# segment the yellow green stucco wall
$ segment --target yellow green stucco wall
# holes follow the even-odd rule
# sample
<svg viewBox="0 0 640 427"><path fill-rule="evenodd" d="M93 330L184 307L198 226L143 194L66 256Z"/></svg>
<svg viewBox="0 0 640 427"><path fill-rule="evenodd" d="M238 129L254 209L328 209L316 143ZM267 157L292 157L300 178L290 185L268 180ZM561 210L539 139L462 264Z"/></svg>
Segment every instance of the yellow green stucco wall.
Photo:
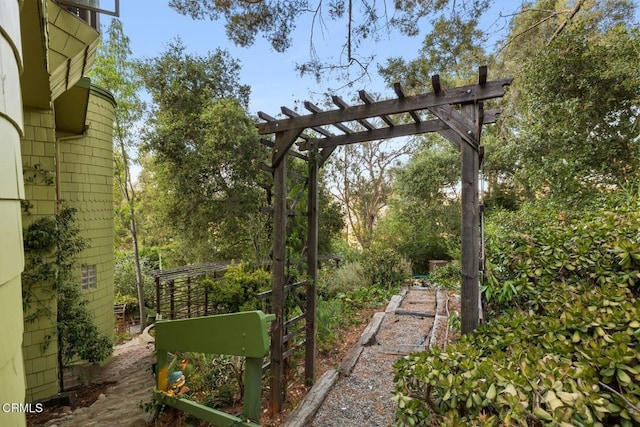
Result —
<svg viewBox="0 0 640 427"><path fill-rule="evenodd" d="M22 67L21 36L19 22L20 3L16 0L0 1L0 73L3 77L3 83L0 87L0 163L0 243L0 300L4 306L0 313L0 324L2 328L0 335L0 378L2 382L0 389L0 404L24 402L25 390L24 367L22 353L22 336L23 324L21 282L20 276L23 268L21 209L21 201L24 197L20 151L20 137L23 127L22 106L19 77ZM13 426L22 426L26 424L24 413L0 411L0 425Z"/></svg>
<svg viewBox="0 0 640 427"><path fill-rule="evenodd" d="M84 291L84 296L89 302L88 307L93 314L93 319L100 332L112 338L114 329L113 301L114 293L113 283L114 263L113 196L113 159L112 138L114 114L114 101L110 94L93 86L90 93L86 122L88 127L86 135L78 138L62 138L59 142L60 176L60 198L66 205L77 209L76 219L81 232L81 236L89 240L91 246L79 255L79 265L95 265L97 270L97 288Z"/></svg>

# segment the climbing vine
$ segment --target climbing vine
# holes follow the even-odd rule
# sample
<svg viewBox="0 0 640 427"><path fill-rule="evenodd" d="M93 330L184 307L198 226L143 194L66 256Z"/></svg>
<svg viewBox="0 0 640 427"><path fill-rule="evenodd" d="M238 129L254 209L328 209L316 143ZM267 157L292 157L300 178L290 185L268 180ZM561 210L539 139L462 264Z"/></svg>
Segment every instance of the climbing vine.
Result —
<svg viewBox="0 0 640 427"><path fill-rule="evenodd" d="M110 354L112 346L108 338L102 335L92 321L91 314L87 308L87 301L82 298L80 286L74 275L74 269L77 265L77 257L88 245L88 241L79 235L79 230L75 222L76 209L63 207L57 214L41 218L35 221L24 230L25 269L22 277L23 287L23 307L25 314L25 321L32 322L44 317L57 325L59 349L63 362L68 363L76 357L92 362L102 360ZM43 350L47 348L54 336L47 335L43 344ZM53 311L49 303L52 298L57 298L57 311Z"/></svg>
<svg viewBox="0 0 640 427"><path fill-rule="evenodd" d="M32 165L23 165L23 175L24 183L30 185L42 185L49 186L55 183L54 173L41 165L39 163ZM33 205L27 200L21 200L21 206L24 214L29 215Z"/></svg>

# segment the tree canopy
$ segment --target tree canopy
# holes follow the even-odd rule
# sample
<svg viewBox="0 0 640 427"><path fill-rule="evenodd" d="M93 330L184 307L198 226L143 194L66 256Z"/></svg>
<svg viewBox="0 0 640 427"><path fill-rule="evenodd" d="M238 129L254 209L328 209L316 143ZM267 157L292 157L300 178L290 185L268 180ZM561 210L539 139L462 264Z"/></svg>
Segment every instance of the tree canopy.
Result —
<svg viewBox="0 0 640 427"><path fill-rule="evenodd" d="M354 64L366 69L373 60L373 55L362 49L369 41L377 41L395 31L405 36L416 36L428 26L433 26L433 32L451 37L453 32L460 33L463 38L469 22L476 21L491 4L493 0L475 0L471 2L457 2L453 0L425 0L413 1L401 0L390 3L378 3L367 0L335 0L310 2L306 0L269 0L247 1L206 0L202 1L180 0L170 0L168 5L182 14L196 19L225 20L226 36L238 46L251 46L259 34L266 38L276 52L283 52L294 44L294 33L299 24L309 28L309 35L303 40L310 40L309 61L297 65L299 72L312 74L319 78L328 70L347 69ZM342 24L344 37L339 50L340 59L334 60L319 56L315 48L315 42L330 24Z"/></svg>
<svg viewBox="0 0 640 427"><path fill-rule="evenodd" d="M588 196L592 191L612 190L637 181L639 159L638 126L640 84L636 70L640 61L635 3L627 0L593 1L542 0L522 3L510 18L507 32L492 52L480 18L495 1L456 2L452 1L399 2L385 6L359 1L306 2L294 1L235 2L171 0L172 8L197 19L225 19L230 39L243 47L253 44L259 35L268 39L277 52L293 46L295 28L308 17L312 24L309 31L316 32L324 19L345 24L344 57L338 65L312 56L308 64L299 64L300 71L321 73L328 68L358 64L360 48L389 29L413 36L425 27L423 45L416 58L390 57L378 70L388 84L400 80L406 92L426 92L432 75L439 74L444 88L475 81L477 66L488 63L493 77L516 77L504 102L500 126L485 126L482 142L487 147L483 167L488 200L492 206L516 209L523 200L552 196L574 200ZM240 64L222 49L203 55L190 55L180 39L175 39L160 56L142 61L139 70L155 104L144 133L145 170L142 176L143 190L154 199L143 203L145 211L165 219L163 238L181 240L185 254L196 247L209 249L198 258L241 256L247 245L264 254L268 249L268 229L258 209L267 204L269 177L257 171L268 150L258 145L253 120L246 114L251 89L239 79ZM365 153L366 146L335 151L324 178L334 179L324 187L337 195L346 218L357 217L350 228L360 228L358 239L363 247L384 240L419 264L428 256L456 256L457 220L456 179L459 167L456 153L438 136L421 137L420 148L406 165L394 163L376 176L370 175L392 153ZM345 162L339 155L348 150L353 151ZM326 204L334 217L339 207Z"/></svg>
<svg viewBox="0 0 640 427"><path fill-rule="evenodd" d="M557 25L541 21L541 14L521 15L513 21L512 40L499 63L506 70L516 74L518 78L505 109L502 132L491 148L489 157L511 165L508 175L514 178L530 197L551 194L560 197L583 198L594 190L618 187L637 179L637 167L640 153L638 123L640 96L640 79L636 71L640 63L640 42L638 29L633 24L633 6L626 1L584 3L582 8L559 33ZM539 2L539 7L558 7L559 2ZM524 30L532 27L536 23L536 30L527 35Z"/></svg>
<svg viewBox="0 0 640 427"><path fill-rule="evenodd" d="M242 242L251 242L248 226L250 216L258 214L262 190L256 185L257 161L261 156L253 121L246 112L250 92L250 88L239 81L240 64L225 51L219 49L202 56L189 54L181 40L176 38L159 57L143 60L139 65L145 86L151 95L154 105L143 136L143 149L151 155L150 167L161 197L155 205L156 212L162 216L183 239L185 254L195 250L201 251L192 255L199 259L212 259L217 254L223 257L234 257L242 253ZM233 244L224 236L235 236Z"/></svg>

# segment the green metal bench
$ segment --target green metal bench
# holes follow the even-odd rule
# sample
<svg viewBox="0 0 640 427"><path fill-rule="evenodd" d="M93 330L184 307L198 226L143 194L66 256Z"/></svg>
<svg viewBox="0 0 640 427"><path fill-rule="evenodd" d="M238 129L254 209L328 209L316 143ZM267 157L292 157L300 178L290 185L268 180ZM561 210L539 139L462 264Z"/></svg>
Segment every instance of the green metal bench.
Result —
<svg viewBox="0 0 640 427"><path fill-rule="evenodd" d="M260 418L261 385L263 357L268 354L270 344L267 323L275 319L275 315L266 315L261 310L177 320L157 320L155 327L155 341L157 364L156 388L154 392L154 399L158 402L174 407L217 426L258 426ZM167 351L179 351L241 356L246 357L243 411L240 418L187 399L180 395L174 396L167 394L168 368Z"/></svg>

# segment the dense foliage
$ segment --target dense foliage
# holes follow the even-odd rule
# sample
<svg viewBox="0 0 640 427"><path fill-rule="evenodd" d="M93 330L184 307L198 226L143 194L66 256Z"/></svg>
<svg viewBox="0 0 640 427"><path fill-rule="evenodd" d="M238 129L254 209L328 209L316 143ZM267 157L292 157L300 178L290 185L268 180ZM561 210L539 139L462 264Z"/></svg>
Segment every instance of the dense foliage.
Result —
<svg viewBox="0 0 640 427"><path fill-rule="evenodd" d="M202 55L190 54L180 40L174 40L159 57L147 59L140 64L140 71L146 88L151 94L154 104L143 139L143 148L149 156L150 181L144 181L145 187L152 186L161 197L152 201L152 214L171 226L171 234L166 240L173 238L180 242L180 248L188 263L218 259L242 258L251 254L256 234L264 234L264 228L257 217L261 215L259 208L265 197L265 191L258 186L258 179L264 176L258 172L258 162L264 158L266 151L259 143L253 120L246 113L250 88L239 82L240 64L225 51L219 50Z"/></svg>
<svg viewBox="0 0 640 427"><path fill-rule="evenodd" d="M519 144L519 149L513 152L511 160L522 168L515 174L531 192L541 192L583 200L594 189L634 181L637 177L640 154L640 146L635 138L637 134L638 113L637 106L640 99L640 77L633 71L640 63L640 41L637 29L630 29L621 24L589 38L585 23L575 26L556 38L550 49L530 63L530 67L518 83L522 89L517 116L519 134L508 144ZM558 70L552 74L548 70Z"/></svg>
<svg viewBox="0 0 640 427"><path fill-rule="evenodd" d="M439 266L433 269L429 274L429 284L439 289L457 289L460 287L461 269L461 264L459 260L454 260L443 266Z"/></svg>
<svg viewBox="0 0 640 427"><path fill-rule="evenodd" d="M546 19L549 9L560 13L566 9L565 2L544 0L536 2L535 7L513 19L509 43L501 53L497 64L504 75L515 77L513 85L508 92L499 132L485 139L487 156L485 170L494 182L501 182L527 198L553 197L578 203L589 198L592 192L615 188L637 181L639 119L640 79L635 71L640 65L640 40L634 15L634 4L624 0L601 2L579 2L579 11L559 30L562 20Z"/></svg>
<svg viewBox="0 0 640 427"><path fill-rule="evenodd" d="M116 251L115 257L114 274L114 291L116 296L129 297L134 299L137 307L138 293L136 283L136 267L133 252L129 251ZM141 253L140 262L143 280L143 288L144 300L147 305L151 306L155 300L155 282L151 272L158 267L157 263L147 255ZM126 301L122 298L122 302L131 302L130 298Z"/></svg>
<svg viewBox="0 0 640 427"><path fill-rule="evenodd" d="M406 278L411 276L412 271L410 262L406 260L403 256L393 249L379 245L376 245L363 252L361 261L365 272L365 276L371 286L376 285L383 287L391 287L402 284Z"/></svg>
<svg viewBox="0 0 640 427"><path fill-rule="evenodd" d="M399 405L398 418L402 424L443 423L447 425L537 425L548 422L566 425L615 425L630 426L640 421L640 321L640 227L639 200L637 196L613 197L572 215L529 206L528 213L498 215L492 228L490 250L491 279L484 292L492 310L492 318L488 323L443 351L436 349L406 357L396 363L396 399Z"/></svg>
<svg viewBox="0 0 640 427"><path fill-rule="evenodd" d="M214 281L210 280L206 280L202 285L210 287L209 301L215 313L230 313L242 311L255 310L261 308L257 293L270 289L271 277L267 271L260 269L250 269L246 264L230 265L226 271L223 279Z"/></svg>
<svg viewBox="0 0 640 427"><path fill-rule="evenodd" d="M460 172L459 153L447 142L443 143L430 139L424 139L420 144L416 152L406 164L396 169L394 192L389 201L389 208L376 230L375 239L378 243L390 248L400 254L411 262L414 272L428 273L428 260L441 259L459 258L460 225L460 202L457 188Z"/></svg>

